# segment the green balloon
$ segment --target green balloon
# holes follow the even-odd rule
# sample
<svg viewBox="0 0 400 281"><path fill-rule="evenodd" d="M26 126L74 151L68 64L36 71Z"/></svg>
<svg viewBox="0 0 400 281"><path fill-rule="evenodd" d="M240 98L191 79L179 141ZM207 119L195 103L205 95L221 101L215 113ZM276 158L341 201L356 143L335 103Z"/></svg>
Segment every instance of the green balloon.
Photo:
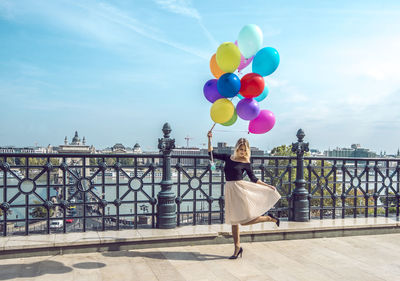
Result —
<svg viewBox="0 0 400 281"><path fill-rule="evenodd" d="M231 119L228 121L224 123L222 123L220 124L226 126L230 126L232 125L236 122L237 118L236 108L234 112L234 113Z"/></svg>

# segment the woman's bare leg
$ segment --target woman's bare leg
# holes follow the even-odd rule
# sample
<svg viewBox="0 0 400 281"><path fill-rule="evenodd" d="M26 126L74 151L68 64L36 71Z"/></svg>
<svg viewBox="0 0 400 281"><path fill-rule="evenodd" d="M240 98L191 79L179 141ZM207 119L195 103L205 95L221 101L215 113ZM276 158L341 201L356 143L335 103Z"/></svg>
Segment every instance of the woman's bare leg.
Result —
<svg viewBox="0 0 400 281"><path fill-rule="evenodd" d="M234 242L235 249L234 251L234 255L236 255L240 248L240 238L239 225L232 225L232 234Z"/></svg>
<svg viewBox="0 0 400 281"><path fill-rule="evenodd" d="M266 222L270 221L275 222L277 221L269 216L260 216L248 222L240 224L243 225L250 225L262 222Z"/></svg>

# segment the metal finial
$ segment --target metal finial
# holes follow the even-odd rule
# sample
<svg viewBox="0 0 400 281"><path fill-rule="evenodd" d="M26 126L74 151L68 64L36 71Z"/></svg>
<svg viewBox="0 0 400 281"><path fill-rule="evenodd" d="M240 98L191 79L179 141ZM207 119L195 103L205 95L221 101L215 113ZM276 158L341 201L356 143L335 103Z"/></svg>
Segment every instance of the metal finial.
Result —
<svg viewBox="0 0 400 281"><path fill-rule="evenodd" d="M297 135L298 141L303 141L303 140L305 136L305 135L304 131L300 128L297 132L296 137Z"/></svg>
<svg viewBox="0 0 400 281"><path fill-rule="evenodd" d="M170 126L169 123L165 123L162 130L164 134L165 139L166 138L169 138L169 136L171 132L172 131Z"/></svg>

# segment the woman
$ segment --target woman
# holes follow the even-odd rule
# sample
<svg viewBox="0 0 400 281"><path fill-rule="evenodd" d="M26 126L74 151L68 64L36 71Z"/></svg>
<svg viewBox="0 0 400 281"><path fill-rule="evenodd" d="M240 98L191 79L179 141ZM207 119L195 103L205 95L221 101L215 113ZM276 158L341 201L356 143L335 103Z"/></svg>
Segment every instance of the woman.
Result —
<svg viewBox="0 0 400 281"><path fill-rule="evenodd" d="M265 212L272 208L281 197L276 188L263 182L256 178L252 170L250 162L250 156L251 152L248 141L244 138L240 138L235 146L233 155L216 153L213 153L214 158L225 161L225 168L224 168L226 180L225 189L225 222L232 225L232 232L235 249L233 254L229 259L236 259L239 255L242 256L243 250L240 246L239 224L244 225L249 225L262 222L274 222L279 226L280 221L272 215L262 216ZM208 131L208 151L210 155L213 149L211 144L212 132ZM243 181L243 173L245 170L251 181Z"/></svg>

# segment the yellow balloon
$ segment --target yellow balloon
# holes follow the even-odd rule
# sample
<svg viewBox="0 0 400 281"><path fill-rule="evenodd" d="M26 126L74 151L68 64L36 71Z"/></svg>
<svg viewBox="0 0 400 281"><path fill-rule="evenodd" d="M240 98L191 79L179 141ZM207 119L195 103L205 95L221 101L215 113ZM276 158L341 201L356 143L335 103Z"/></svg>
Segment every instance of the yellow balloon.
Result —
<svg viewBox="0 0 400 281"><path fill-rule="evenodd" d="M212 105L210 111L211 118L214 122L219 123L224 123L230 121L234 114L235 110L235 108L233 104L230 100L223 98L216 100Z"/></svg>
<svg viewBox="0 0 400 281"><path fill-rule="evenodd" d="M216 61L220 69L225 72L229 72L231 73L235 71L238 67L240 64L241 58L241 54L239 49L234 43L230 42L225 42L220 45L217 50L216 55Z"/></svg>

